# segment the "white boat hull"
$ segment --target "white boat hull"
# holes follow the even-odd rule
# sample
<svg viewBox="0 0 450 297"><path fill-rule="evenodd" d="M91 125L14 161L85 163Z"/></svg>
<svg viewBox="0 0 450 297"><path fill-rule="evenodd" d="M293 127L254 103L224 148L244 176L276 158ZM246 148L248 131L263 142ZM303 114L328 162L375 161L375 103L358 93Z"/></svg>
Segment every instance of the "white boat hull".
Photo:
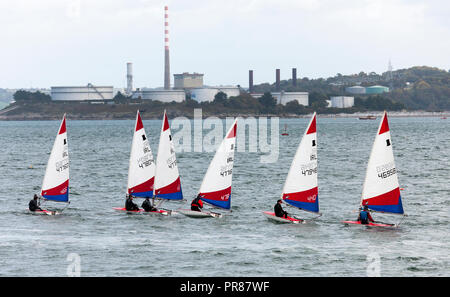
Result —
<svg viewBox="0 0 450 297"><path fill-rule="evenodd" d="M290 217L286 218L278 217L274 215L274 213L266 211L263 212L263 213L269 220L280 223L293 224L297 224L304 223L304 221L302 220Z"/></svg>
<svg viewBox="0 0 450 297"><path fill-rule="evenodd" d="M210 217L218 218L222 216L220 213L211 212L207 211L195 211L187 209L180 209L176 211L186 216L194 218L212 218Z"/></svg>

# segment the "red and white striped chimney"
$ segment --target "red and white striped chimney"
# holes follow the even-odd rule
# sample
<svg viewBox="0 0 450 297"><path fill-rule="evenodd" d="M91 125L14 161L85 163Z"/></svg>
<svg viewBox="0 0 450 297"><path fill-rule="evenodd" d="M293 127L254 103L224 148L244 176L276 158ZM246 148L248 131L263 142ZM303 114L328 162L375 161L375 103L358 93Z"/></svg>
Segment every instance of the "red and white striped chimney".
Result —
<svg viewBox="0 0 450 297"><path fill-rule="evenodd" d="M164 17L165 23L165 32L164 37L165 35L165 62L164 81L164 89L169 90L170 88L170 70L169 49L169 33L168 12L168 6L164 6L165 13Z"/></svg>

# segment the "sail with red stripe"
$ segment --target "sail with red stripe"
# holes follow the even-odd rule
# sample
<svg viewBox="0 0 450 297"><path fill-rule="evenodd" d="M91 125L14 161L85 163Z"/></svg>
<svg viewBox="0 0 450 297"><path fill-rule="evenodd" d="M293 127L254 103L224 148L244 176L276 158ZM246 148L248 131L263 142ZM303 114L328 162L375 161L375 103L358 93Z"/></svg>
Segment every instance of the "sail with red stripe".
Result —
<svg viewBox="0 0 450 297"><path fill-rule="evenodd" d="M237 124L237 118L226 134L207 170L200 188L199 193L201 200L216 207L229 210L231 207L231 197L232 175L236 140Z"/></svg>
<svg viewBox="0 0 450 297"><path fill-rule="evenodd" d="M368 208L375 211L398 214L404 214L401 197L396 167L395 165L391 138L388 121L387 114L385 111L381 120L368 163L362 194L361 206L368 206Z"/></svg>
<svg viewBox="0 0 450 297"><path fill-rule="evenodd" d="M64 115L58 131L47 165L41 191L41 196L48 200L60 202L69 202L69 160L67 136L66 123L66 116Z"/></svg>
<svg viewBox="0 0 450 297"><path fill-rule="evenodd" d="M182 192L179 172L175 152L174 144L173 144L171 132L166 112L165 110L164 113L161 131L159 143L158 152L156 163L156 167L154 185L154 196L158 198L173 200L182 200L183 196Z"/></svg>
<svg viewBox="0 0 450 297"><path fill-rule="evenodd" d="M138 109L137 113L134 133L132 143L129 164L127 192L131 195L137 197L153 197L153 193L155 169L155 164L149 142L147 137L145 131L140 114Z"/></svg>
<svg viewBox="0 0 450 297"><path fill-rule="evenodd" d="M293 206L306 211L319 213L318 185L317 172L317 144L316 121L316 113L314 113L304 134L298 147L287 176L281 196L283 200Z"/></svg>

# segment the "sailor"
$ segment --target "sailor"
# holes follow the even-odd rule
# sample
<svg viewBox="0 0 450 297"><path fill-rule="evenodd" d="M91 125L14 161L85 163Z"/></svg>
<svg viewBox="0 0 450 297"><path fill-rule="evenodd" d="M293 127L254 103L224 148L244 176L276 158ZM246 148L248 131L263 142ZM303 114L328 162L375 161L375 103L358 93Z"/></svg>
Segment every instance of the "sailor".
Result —
<svg viewBox="0 0 450 297"><path fill-rule="evenodd" d="M34 211L38 210L42 211L43 210L39 207L38 202L38 197L35 193L33 198L29 203L29 209L30 211Z"/></svg>
<svg viewBox="0 0 450 297"><path fill-rule="evenodd" d="M148 197L144 200L144 201L141 206L146 212L157 211L157 208L154 207Z"/></svg>
<svg viewBox="0 0 450 297"><path fill-rule="evenodd" d="M200 194L192 201L191 206L191 210L196 211L201 211L201 210L203 207L203 203L201 199Z"/></svg>
<svg viewBox="0 0 450 297"><path fill-rule="evenodd" d="M125 209L128 211L134 211L139 210L139 208L134 202L133 204L132 197L133 199L132 195L128 195L128 197L125 204Z"/></svg>
<svg viewBox="0 0 450 297"><path fill-rule="evenodd" d="M372 217L370 213L369 212L368 207L366 204L363 209L360 212L358 217L358 221L360 221L362 225L363 224L369 224L369 222L375 222Z"/></svg>
<svg viewBox="0 0 450 297"><path fill-rule="evenodd" d="M282 217L286 218L288 217L288 213L285 211L283 209L281 205L283 200L279 199L274 207L274 211L276 216L278 217Z"/></svg>

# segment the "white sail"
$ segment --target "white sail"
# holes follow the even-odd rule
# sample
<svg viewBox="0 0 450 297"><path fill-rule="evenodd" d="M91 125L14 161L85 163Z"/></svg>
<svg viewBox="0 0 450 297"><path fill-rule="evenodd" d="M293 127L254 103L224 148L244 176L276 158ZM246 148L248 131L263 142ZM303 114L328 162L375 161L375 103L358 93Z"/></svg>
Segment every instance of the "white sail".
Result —
<svg viewBox="0 0 450 297"><path fill-rule="evenodd" d="M137 111L135 130L132 142L132 144L129 164L128 181L128 194L138 197L153 197L153 192L155 169L155 164L150 146L149 141L146 135L139 111Z"/></svg>
<svg viewBox="0 0 450 297"><path fill-rule="evenodd" d="M368 163L362 194L361 205L366 205L371 209L376 211L403 214L403 210L396 167L395 165L389 126L386 112L385 111L378 129L377 135L373 144L372 149Z"/></svg>
<svg viewBox="0 0 450 297"><path fill-rule="evenodd" d="M57 134L47 165L41 191L41 196L48 200L63 202L68 202L69 198L69 160L67 136L66 125L66 117L64 115Z"/></svg>
<svg viewBox="0 0 450 297"><path fill-rule="evenodd" d="M220 145L205 175L199 191L199 194L203 201L220 208L229 209L231 208L231 194L232 176L237 126L237 119L236 119Z"/></svg>
<svg viewBox="0 0 450 297"><path fill-rule="evenodd" d="M179 200L183 199L179 172L175 152L174 144L173 144L171 132L166 112L164 111L163 121L161 131L157 158L154 185L154 191L155 197L173 200Z"/></svg>
<svg viewBox="0 0 450 297"><path fill-rule="evenodd" d="M316 113L314 113L304 134L297 149L285 182L282 193L282 198L291 205L307 211L319 212L318 195L317 162L317 144L316 121Z"/></svg>

